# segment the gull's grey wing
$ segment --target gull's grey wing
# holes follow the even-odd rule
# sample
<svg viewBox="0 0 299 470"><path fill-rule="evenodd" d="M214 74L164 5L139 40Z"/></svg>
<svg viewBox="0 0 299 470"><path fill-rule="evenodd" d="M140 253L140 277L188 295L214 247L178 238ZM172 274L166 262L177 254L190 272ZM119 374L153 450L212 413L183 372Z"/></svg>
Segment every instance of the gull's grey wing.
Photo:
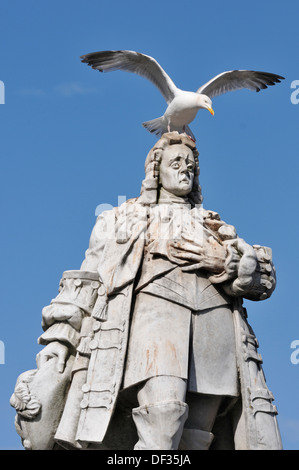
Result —
<svg viewBox="0 0 299 470"><path fill-rule="evenodd" d="M171 79L155 59L149 56L134 51L120 50L118 51L103 51L86 54L80 57L82 62L86 63L93 68L102 72L117 70L121 70L134 73L144 77L151 81L160 91L164 97L167 103L170 103L176 94L177 88Z"/></svg>
<svg viewBox="0 0 299 470"><path fill-rule="evenodd" d="M265 89L269 86L275 85L285 78L281 76L272 73L244 70L235 70L233 71L227 71L220 74L213 78L197 90L197 93L204 94L212 98L230 91L246 88L258 92L262 89Z"/></svg>

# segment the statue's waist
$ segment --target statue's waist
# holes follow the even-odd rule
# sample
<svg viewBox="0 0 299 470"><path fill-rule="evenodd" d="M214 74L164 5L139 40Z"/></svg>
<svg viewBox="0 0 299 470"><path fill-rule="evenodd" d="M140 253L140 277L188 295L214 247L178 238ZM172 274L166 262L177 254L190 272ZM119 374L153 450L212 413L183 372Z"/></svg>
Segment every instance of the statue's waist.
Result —
<svg viewBox="0 0 299 470"><path fill-rule="evenodd" d="M222 292L220 288L214 286L209 280L204 273L198 273L184 272L178 265L171 270L155 276L150 280L142 285L142 277L136 287L135 294L139 291L146 292L190 308L192 310L202 310L230 303L231 299Z"/></svg>

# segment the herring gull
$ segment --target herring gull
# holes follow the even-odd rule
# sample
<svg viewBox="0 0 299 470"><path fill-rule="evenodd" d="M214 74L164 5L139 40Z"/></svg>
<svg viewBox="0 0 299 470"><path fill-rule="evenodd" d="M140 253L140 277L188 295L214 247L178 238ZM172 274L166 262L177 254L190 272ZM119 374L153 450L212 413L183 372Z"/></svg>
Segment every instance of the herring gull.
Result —
<svg viewBox="0 0 299 470"><path fill-rule="evenodd" d="M125 50L120 50L116 51L103 51L91 53L81 56L82 63L86 63L94 69L104 72L116 70L121 70L134 73L144 77L151 81L160 91L164 97L168 106L163 116L143 123L142 124L147 130L157 135L161 135L165 132L175 131L187 133L194 141L195 138L188 125L194 120L199 109L207 109L214 116L211 99L226 92L246 88L257 92L270 86L280 82L285 77L271 73L247 70L236 70L224 72L216 76L203 85L195 92L187 91L177 88L173 81L160 65L154 58L144 54L133 51Z"/></svg>

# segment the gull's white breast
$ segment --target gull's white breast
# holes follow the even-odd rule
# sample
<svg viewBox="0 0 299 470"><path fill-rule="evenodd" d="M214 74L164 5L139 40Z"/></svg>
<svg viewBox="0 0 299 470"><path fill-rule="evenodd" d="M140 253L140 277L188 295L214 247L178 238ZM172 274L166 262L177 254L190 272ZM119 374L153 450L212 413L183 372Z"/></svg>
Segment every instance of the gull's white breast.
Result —
<svg viewBox="0 0 299 470"><path fill-rule="evenodd" d="M194 120L199 109L198 104L198 94L191 92L185 91L181 91L175 97L169 105L164 115L164 116L171 125L178 127L188 124Z"/></svg>

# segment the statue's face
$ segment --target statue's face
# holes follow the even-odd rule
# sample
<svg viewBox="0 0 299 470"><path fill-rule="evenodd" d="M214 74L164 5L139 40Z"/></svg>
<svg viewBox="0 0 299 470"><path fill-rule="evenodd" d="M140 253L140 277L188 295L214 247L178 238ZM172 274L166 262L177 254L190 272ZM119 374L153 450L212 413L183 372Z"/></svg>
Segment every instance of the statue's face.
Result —
<svg viewBox="0 0 299 470"><path fill-rule="evenodd" d="M194 176L195 163L192 150L188 147L182 144L174 144L169 146L164 150L161 163L160 164L160 169L159 173L160 183L165 190L177 196L186 196L192 191Z"/></svg>

